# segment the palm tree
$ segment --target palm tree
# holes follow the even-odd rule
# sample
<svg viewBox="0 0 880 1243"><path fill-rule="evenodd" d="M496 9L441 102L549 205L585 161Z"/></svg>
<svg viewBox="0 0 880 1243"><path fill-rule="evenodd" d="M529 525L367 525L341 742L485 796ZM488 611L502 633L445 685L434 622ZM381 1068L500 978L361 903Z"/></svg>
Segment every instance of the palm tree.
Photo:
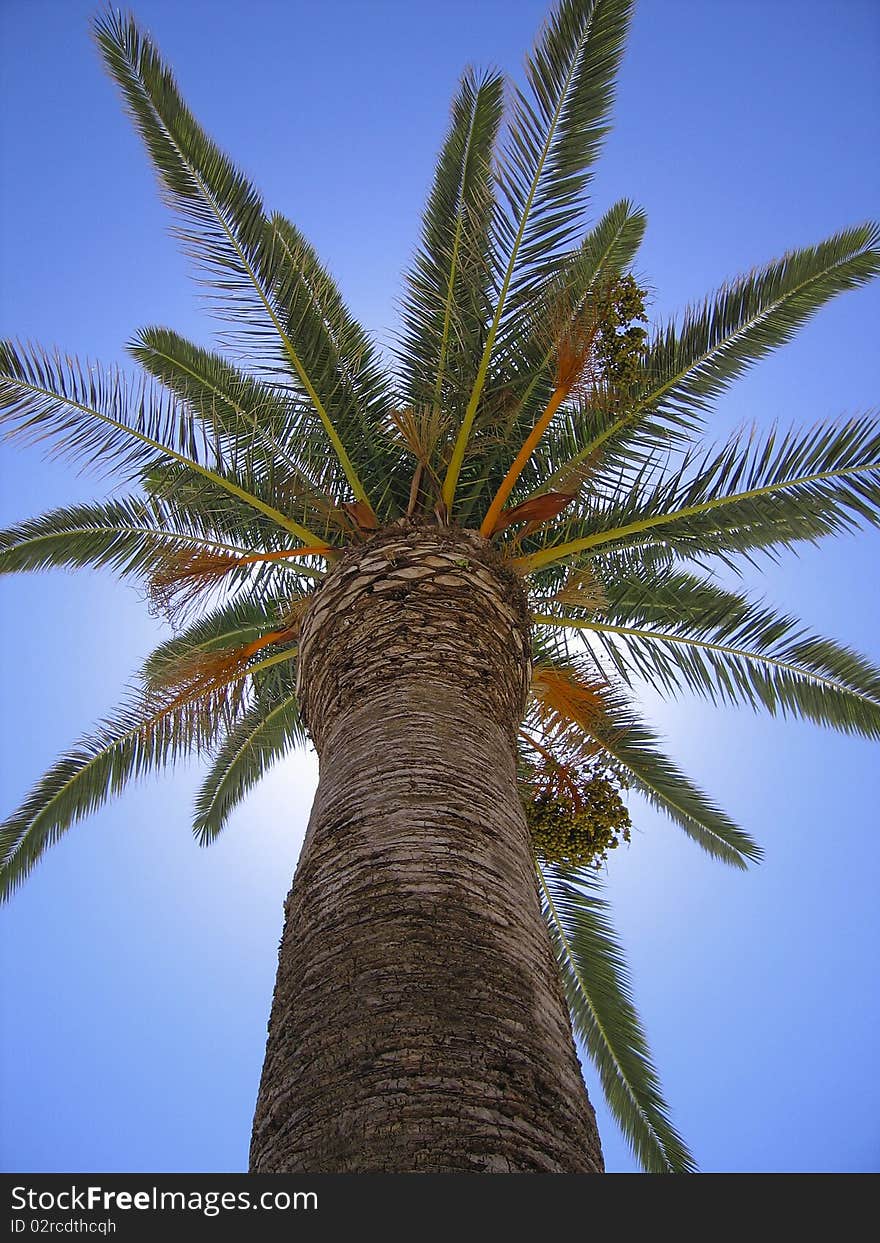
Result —
<svg viewBox="0 0 880 1243"><path fill-rule="evenodd" d="M861 225L746 276L646 339L641 288L630 276L645 217L624 200L583 233L583 196L604 134L631 5L620 0L562 0L528 62L529 92L518 92L497 161L503 85L496 74L464 75L424 216L420 249L408 278L394 381L307 241L287 219L267 213L257 192L195 123L153 46L130 20L107 14L95 23L99 46L151 155L186 247L215 292L231 344L249 371L162 328L142 329L130 346L142 380L6 342L0 363L4 418L16 436L46 437L73 458L119 468L131 486L125 498L52 512L3 534L2 569L103 565L140 578L179 631L147 660L131 700L52 768L3 827L3 893L9 895L62 832L136 775L194 749L212 760L195 812L198 838L208 843L270 764L309 733L322 759L318 795L289 901L252 1148L253 1170L601 1170L601 1152L572 1044L570 1020L596 1065L610 1105L647 1170L688 1170L694 1164L668 1116L606 914L596 865L629 827L621 789L638 789L714 856L739 868L760 857L757 846L666 757L629 691L640 677L671 695L687 690L876 737L880 726L879 671L857 654L719 583L712 571L877 519L880 430L869 416L698 449L704 410L745 368L784 341L830 297L877 274L877 229Z"/></svg>

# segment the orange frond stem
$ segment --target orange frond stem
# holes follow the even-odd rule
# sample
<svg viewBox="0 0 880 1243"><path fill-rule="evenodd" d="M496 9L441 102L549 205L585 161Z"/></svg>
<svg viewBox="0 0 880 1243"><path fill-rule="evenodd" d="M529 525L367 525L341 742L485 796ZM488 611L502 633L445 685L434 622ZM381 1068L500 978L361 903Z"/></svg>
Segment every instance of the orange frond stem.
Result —
<svg viewBox="0 0 880 1243"><path fill-rule="evenodd" d="M206 655L189 663L190 679L186 681L187 662L181 662L176 671L176 680L170 676L162 682L166 691L176 691L147 723L151 730L172 713L186 713L191 724L212 728L217 716L231 717L244 700L246 688L245 679L261 670L291 659L296 655L298 649L294 647L280 651L254 664L249 664L243 653L249 649L251 657L271 643L286 642L289 631L277 631L255 642L233 652L223 652Z"/></svg>
<svg viewBox="0 0 880 1243"><path fill-rule="evenodd" d="M523 729L518 730L519 736L537 752L541 755L544 760L550 764L558 764L560 761L554 756L552 752L545 747Z"/></svg>
<svg viewBox="0 0 880 1243"><path fill-rule="evenodd" d="M296 558L314 555L326 556L332 553L338 553L338 550L323 544L308 547L257 554L250 554L238 560L237 565L244 565L289 558Z"/></svg>
<svg viewBox="0 0 880 1243"><path fill-rule="evenodd" d="M262 563L313 556L327 557L334 551L328 545L315 545L301 548L261 553L250 553L240 556L230 553L202 553L182 552L169 557L150 579L149 592L153 604L164 612L169 613L184 607L202 592L220 583L228 573L239 568Z"/></svg>
<svg viewBox="0 0 880 1243"><path fill-rule="evenodd" d="M535 770L535 785L537 793L553 797L563 797L579 810L583 802L581 791L583 776L573 765L558 758L529 734L521 729L518 734L544 759L544 764Z"/></svg>
<svg viewBox="0 0 880 1243"><path fill-rule="evenodd" d="M506 500L563 401L575 393L595 395L601 386L601 369L596 358L601 325L596 308L591 304L572 309L564 299L550 314L551 324L550 339L555 342L556 365L555 384L550 400L526 440L502 482L481 526L481 534L488 539L497 531L497 523ZM547 356L552 357L553 346Z"/></svg>
<svg viewBox="0 0 880 1243"><path fill-rule="evenodd" d="M203 708L228 708L239 702L244 692L243 679L261 666L251 665L252 658L272 645L290 644L297 639L299 625L273 631L237 648L207 653L197 653L182 659L157 683L154 689L174 692L157 719L203 700ZM288 658L292 653L284 652L279 654L279 659ZM235 687L230 704L229 687Z"/></svg>
<svg viewBox="0 0 880 1243"><path fill-rule="evenodd" d="M485 538L490 538L494 533L504 505L515 484L560 406L569 394L569 388L557 386L546 407L527 438L497 491L480 527L480 534Z"/></svg>

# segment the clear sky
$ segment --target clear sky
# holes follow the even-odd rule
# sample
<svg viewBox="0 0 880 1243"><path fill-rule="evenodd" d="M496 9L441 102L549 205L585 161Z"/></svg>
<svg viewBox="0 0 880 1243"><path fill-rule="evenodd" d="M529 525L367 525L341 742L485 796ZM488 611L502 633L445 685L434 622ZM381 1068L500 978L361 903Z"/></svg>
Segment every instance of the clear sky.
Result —
<svg viewBox="0 0 880 1243"><path fill-rule="evenodd" d="M880 1169L880 1082L876 1073L878 900L877 746L798 724L687 702L668 706L646 696L678 759L766 847L766 863L746 875L726 870L634 799L635 840L612 860L608 882L640 1005L676 1121L706 1171ZM208 851L195 845L187 822L198 769L152 778L71 831L2 913L2 1168L35 1171L232 1171L245 1169L282 914L315 783L311 755L279 766ZM594 189L595 216L624 194L648 210L649 230L636 270L652 291L652 315L665 317L743 270L880 212L880 8L871 0L642 0L621 77L615 124ZM457 78L468 61L517 73L546 7L540 0L139 0L134 9L172 63L193 110L279 209L298 222L331 266L357 315L385 342L393 334L401 285ZM89 40L90 0L0 0L0 136L4 190L0 216L0 330L112 362L137 327L163 323L207 344L213 329L172 239L150 168ZM116 585L105 572L55 573L0 582L4 724L0 755L3 815L59 753L113 705L160 631L134 588ZM739 383L711 419L711 437L747 422L800 424L877 404L880 287L835 301L795 341ZM768 599L880 660L880 539L875 531L833 541L751 578ZM84 476L31 450L2 449L0 521L4 526L60 504L110 494L112 480ZM587 1067L611 1171L635 1168Z"/></svg>

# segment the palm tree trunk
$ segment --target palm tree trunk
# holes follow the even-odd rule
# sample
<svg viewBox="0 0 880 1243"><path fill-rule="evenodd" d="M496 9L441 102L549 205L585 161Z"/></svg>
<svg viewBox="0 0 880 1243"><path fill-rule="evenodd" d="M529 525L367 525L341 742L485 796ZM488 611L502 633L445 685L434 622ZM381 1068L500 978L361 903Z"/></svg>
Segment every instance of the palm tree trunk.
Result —
<svg viewBox="0 0 880 1243"><path fill-rule="evenodd" d="M251 1147L251 1172L600 1172L603 1167L594 1115L583 1086L553 954L541 915L528 831L516 789L516 737L529 677L528 617L520 584L478 535L401 524L347 554L322 586L303 624L300 648L301 703L320 757L320 782L299 866L290 892Z"/></svg>

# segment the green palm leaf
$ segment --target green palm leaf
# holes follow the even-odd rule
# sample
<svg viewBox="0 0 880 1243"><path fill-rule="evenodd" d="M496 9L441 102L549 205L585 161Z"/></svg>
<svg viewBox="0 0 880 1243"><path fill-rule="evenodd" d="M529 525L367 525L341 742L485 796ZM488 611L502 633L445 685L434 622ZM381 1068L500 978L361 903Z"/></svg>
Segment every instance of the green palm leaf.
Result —
<svg viewBox="0 0 880 1243"><path fill-rule="evenodd" d="M325 440L312 434L304 404L287 390L267 384L239 370L223 356L197 346L169 329L151 327L140 330L129 345L129 352L145 370L173 392L237 457L246 453L270 467L290 472L313 490L319 487L314 477L328 461Z"/></svg>
<svg viewBox="0 0 880 1243"><path fill-rule="evenodd" d="M587 871L571 872L538 868L542 903L574 1028L598 1071L607 1103L642 1167L649 1173L695 1173L695 1162L671 1121L641 1023L635 1008L628 968L608 918L599 875Z"/></svg>
<svg viewBox="0 0 880 1243"><path fill-rule="evenodd" d="M562 256L534 296L516 328L499 343L494 383L521 392L515 411L520 423L528 416L528 427L534 420L536 399L543 409L555 369L560 312L569 321L574 321L593 295L630 269L643 238L647 222L646 214L627 200L621 200L612 206L588 233L578 248ZM515 431L512 421L505 429L507 435Z"/></svg>
<svg viewBox="0 0 880 1243"><path fill-rule="evenodd" d="M242 693L202 711L194 699L183 700L171 693L146 693L124 704L91 735L82 739L39 780L16 812L0 826L0 901L6 900L30 872L48 847L56 843L70 826L94 812L109 798L153 768L166 767L189 754L204 752L251 706L276 697L287 667L297 654L289 648L259 660L234 675L234 682L245 683Z"/></svg>
<svg viewBox="0 0 880 1243"><path fill-rule="evenodd" d="M595 288L629 270L643 241L647 220L645 212L625 198L615 203L586 235L576 250L563 257L550 279L551 287L562 288L574 308L580 307Z"/></svg>
<svg viewBox="0 0 880 1243"><path fill-rule="evenodd" d="M394 455L385 431L393 406L390 384L373 343L350 313L328 269L320 261L314 249L292 222L275 212L267 222L267 242L275 274L272 288L288 339L292 340L312 385L360 479L366 482L384 517L396 517L406 496L407 483L393 478ZM339 445L323 415L321 419L339 456ZM358 499L365 499L357 487L353 488Z"/></svg>
<svg viewBox="0 0 880 1243"><path fill-rule="evenodd" d="M622 199L584 237L583 206L606 128L633 0L559 0L526 65L528 91L515 91L506 145L493 164L505 92L498 73L464 75L425 210L419 250L407 278L396 390L378 349L351 314L331 273L293 223L266 210L259 192L198 125L153 44L129 17L107 11L93 23L97 41L179 220L178 234L228 326L225 338L255 374L165 328L145 328L129 347L148 377L141 381L29 347L0 342L0 420L18 440L49 440L71 459L118 469L145 494L55 510L0 533L0 572L91 565L151 578L154 600L178 610L216 605L150 653L131 699L57 761L0 829L0 901L12 894L49 846L128 783L193 751L212 760L195 805L194 832L207 845L270 765L307 737L296 698L296 631L311 589L342 550L326 545L364 540L435 505L425 478L443 492L435 511L440 526L478 525L489 495L488 531L502 506L572 485L503 527L498 544L509 565L530 577L536 676L523 732L522 779L553 771L586 780L600 766L663 811L709 854L743 870L762 855L756 844L668 758L617 685L641 678L671 695L686 690L880 739L880 671L864 657L749 598L679 569L679 561L730 565L873 522L880 516L880 423L868 415L798 433L740 436L700 458L690 446L711 403L752 364L789 339L826 301L880 273L880 229L865 223L743 276L655 333L638 380L590 390L590 304L632 265L645 228L644 214ZM538 869L542 901L575 1030L596 1065L612 1112L645 1170L691 1172L694 1162L669 1118L596 873ZM581 340L580 370L564 385L562 355ZM312 549L305 563L264 554L290 554L292 538Z"/></svg>
<svg viewBox="0 0 880 1243"><path fill-rule="evenodd" d="M506 256L511 298L500 308L512 321L535 291L535 285L551 268L579 225L587 186L607 131L616 77L632 10L631 0L562 0L547 22L532 54L525 61L532 99L519 89L515 93L511 122L501 161L498 183L510 210L507 220L498 220L499 250Z"/></svg>
<svg viewBox="0 0 880 1243"><path fill-rule="evenodd" d="M555 371L556 343L550 330L560 306L565 306L573 320L595 290L618 277L631 266L644 235L647 216L627 200L621 200L608 210L576 250L562 259L515 334L511 332L500 345L491 381L487 385L477 426L489 430L489 450L475 465L476 482L465 490L474 498L461 504L462 521L467 520L484 495L494 495L511 460L550 398ZM549 469L541 445L532 456L513 495L524 496L546 487L556 465L576 456L582 438L580 426L575 432L570 411L562 410L544 437L552 442L558 461ZM571 424L573 440L560 449L559 426L565 423Z"/></svg>
<svg viewBox="0 0 880 1243"><path fill-rule="evenodd" d="M479 76L468 70L453 103L451 124L440 156L422 224L422 244L407 278L407 289L403 304L403 333L399 353L405 399L416 407L436 405L452 417L461 418L470 394L491 313L490 294L492 263L490 229L494 200L492 158L503 106L503 79L496 73Z"/></svg>
<svg viewBox="0 0 880 1243"><path fill-rule="evenodd" d="M346 495L345 479L335 455L329 454L322 430L315 427L307 408L296 395L243 373L222 356L195 345L166 328L141 329L128 348L140 365L185 403L188 409L208 426L210 436L217 442L223 469L218 472L238 479L250 492L295 518L320 538L332 542L333 531L328 526L328 515L337 508L333 498ZM203 485L197 480L196 493Z"/></svg>
<svg viewBox="0 0 880 1243"><path fill-rule="evenodd" d="M631 0L561 0L526 66L534 102L518 91L498 181L510 213L495 213L496 246L503 266L498 296L474 383L444 483L443 498L450 511L500 326L518 325L523 310L563 248L571 240L593 164L600 149L613 96L613 87L631 12Z"/></svg>
<svg viewBox="0 0 880 1243"><path fill-rule="evenodd" d="M752 839L694 785L659 749L657 737L640 719L621 693L608 682L608 671L593 651L572 653L562 626L536 624L533 631L534 663L546 666L573 679L573 685L586 691L583 711L566 714L564 744L574 757L595 755L596 743L616 767L626 771L632 784L652 805L666 812L687 834L713 856L743 870L762 853ZM539 717L533 725L540 732L544 721ZM547 738L552 750L554 738Z"/></svg>
<svg viewBox="0 0 880 1243"><path fill-rule="evenodd" d="M283 757L293 746L306 744L307 735L299 714L295 691L291 681L283 688L275 699L260 703L244 714L229 733L217 753L214 763L197 796L195 808L194 832L201 844L208 845L220 833L232 811L277 760Z"/></svg>
<svg viewBox="0 0 880 1243"><path fill-rule="evenodd" d="M824 305L841 292L862 286L880 272L880 227L867 223L840 232L815 246L789 252L783 258L729 284L699 306L686 310L679 328L671 324L657 335L644 365L648 379L639 403L641 408L691 417L703 410L752 364L792 339L798 330Z"/></svg>
<svg viewBox="0 0 880 1243"><path fill-rule="evenodd" d="M604 749L630 776L633 786L656 808L664 812L693 840L712 856L744 871L750 862L759 862L762 856L761 848L711 800L691 782L673 762L659 750L657 737L627 705L619 704L608 711L607 721L596 728L596 737Z"/></svg>
<svg viewBox="0 0 880 1243"><path fill-rule="evenodd" d="M669 443L669 427L693 426L721 393L751 365L789 340L821 307L837 294L863 285L880 272L880 227L867 223L836 234L816 246L790 252L781 259L734 281L683 315L680 327L672 323L659 331L649 348L644 364L646 379L642 392L616 423L592 429L564 467L568 469L602 449L609 461L616 462L648 441Z"/></svg>
<svg viewBox="0 0 880 1243"><path fill-rule="evenodd" d="M656 690L667 684L673 694L681 683L710 698L803 717L843 730L877 738L880 725L880 671L868 659L832 640L807 633L795 617L780 614L742 594L724 588L711 580L683 573L665 574L661 580L645 572L606 583L601 616L577 619L575 625L599 623L599 634L634 631L632 647L628 635L609 649L623 675L649 676ZM638 646L643 637L651 650L644 654Z"/></svg>
<svg viewBox="0 0 880 1243"><path fill-rule="evenodd" d="M151 769L169 766L192 750L198 750L210 741L210 730L184 710L162 715L156 704L135 700L120 707L115 714L61 757L34 787L17 811L0 826L0 901L6 900L27 876L46 850L58 841L70 826L94 812L110 797Z"/></svg>
<svg viewBox="0 0 880 1243"><path fill-rule="evenodd" d="M144 383L132 390L118 370L83 364L74 359L52 356L37 348L17 348L9 341L0 343L0 423L11 425L10 434L21 440L39 440L51 434L58 449L73 460L112 465L131 471L149 471L158 460L181 465L272 521L307 544L320 542L311 532L241 486L220 467L216 443L199 433L190 415L164 395Z"/></svg>
<svg viewBox="0 0 880 1243"><path fill-rule="evenodd" d="M655 565L626 564L622 559L607 567L600 565L605 600L601 615L609 620L632 624L685 625L697 631L729 622L733 624L744 618L751 606L750 602L739 593L728 589L711 577L703 577L680 570L671 571L668 562L662 575Z"/></svg>
<svg viewBox="0 0 880 1243"><path fill-rule="evenodd" d="M642 678L658 691L674 695L683 687L710 699L791 716L871 738L880 738L880 670L859 654L824 637L808 634L793 618L780 616L761 606L751 606L713 626L695 630L688 621L669 623L675 627L667 630L564 617L536 616L536 623L568 626L597 635L617 670L628 682L632 676Z"/></svg>
<svg viewBox="0 0 880 1243"><path fill-rule="evenodd" d="M215 483L182 463L155 461L140 472L139 481L151 504L161 506L178 521L199 529L204 528L255 552L272 552L295 547L288 533L258 510L225 488L227 482L238 483L253 497L285 515L290 522L314 521L313 538L331 544L340 532L329 510L323 511L315 494L300 491L296 481L239 457L235 469L217 465ZM316 577L321 572L298 561L288 565L284 572ZM327 552L322 559L332 560L336 554Z"/></svg>
<svg viewBox="0 0 880 1243"><path fill-rule="evenodd" d="M121 575L145 576L152 572L171 551L189 549L233 554L249 551L236 545L207 538L200 527L185 522L157 502L146 502L136 497L96 504L86 504L55 510L0 532L0 573L31 571L57 567L78 568L90 566L111 568Z"/></svg>
<svg viewBox="0 0 880 1243"><path fill-rule="evenodd" d="M160 644L147 658L140 671L140 678L150 692L166 683L170 673L186 659L202 654L243 646L263 634L277 628L282 610L290 607L290 591L282 593L248 596L227 602L192 622L178 634Z"/></svg>
<svg viewBox="0 0 880 1243"><path fill-rule="evenodd" d="M133 19L110 13L95 19L96 38L107 65L120 87L134 121L148 149L170 205L180 212L186 224L178 232L192 258L207 271L226 309L236 320L243 306L249 313L248 342L269 342L263 365L281 367L312 403L357 498L367 502L366 493L327 406L328 397L336 395L342 376L330 364L335 355L332 341L325 336L317 342L321 362L317 369L310 368L316 346L313 330L321 315L309 315L302 342L291 335L298 324L296 313L303 306L304 273L291 267L282 227L266 220L260 195L202 130L179 96L172 73L163 64L153 44L138 29ZM295 307L287 307L284 300L295 292L301 297Z"/></svg>
<svg viewBox="0 0 880 1243"><path fill-rule="evenodd" d="M761 444L752 437L735 437L724 449L703 461L695 471L689 458L676 474L651 487L633 487L622 499L612 495L605 505L595 505L583 527L591 531L526 555L519 562L527 572L588 551L657 543L686 552L706 553L787 544L857 527L860 521L876 525L880 519L880 424L870 415L839 422L824 422L804 433L772 431Z"/></svg>

